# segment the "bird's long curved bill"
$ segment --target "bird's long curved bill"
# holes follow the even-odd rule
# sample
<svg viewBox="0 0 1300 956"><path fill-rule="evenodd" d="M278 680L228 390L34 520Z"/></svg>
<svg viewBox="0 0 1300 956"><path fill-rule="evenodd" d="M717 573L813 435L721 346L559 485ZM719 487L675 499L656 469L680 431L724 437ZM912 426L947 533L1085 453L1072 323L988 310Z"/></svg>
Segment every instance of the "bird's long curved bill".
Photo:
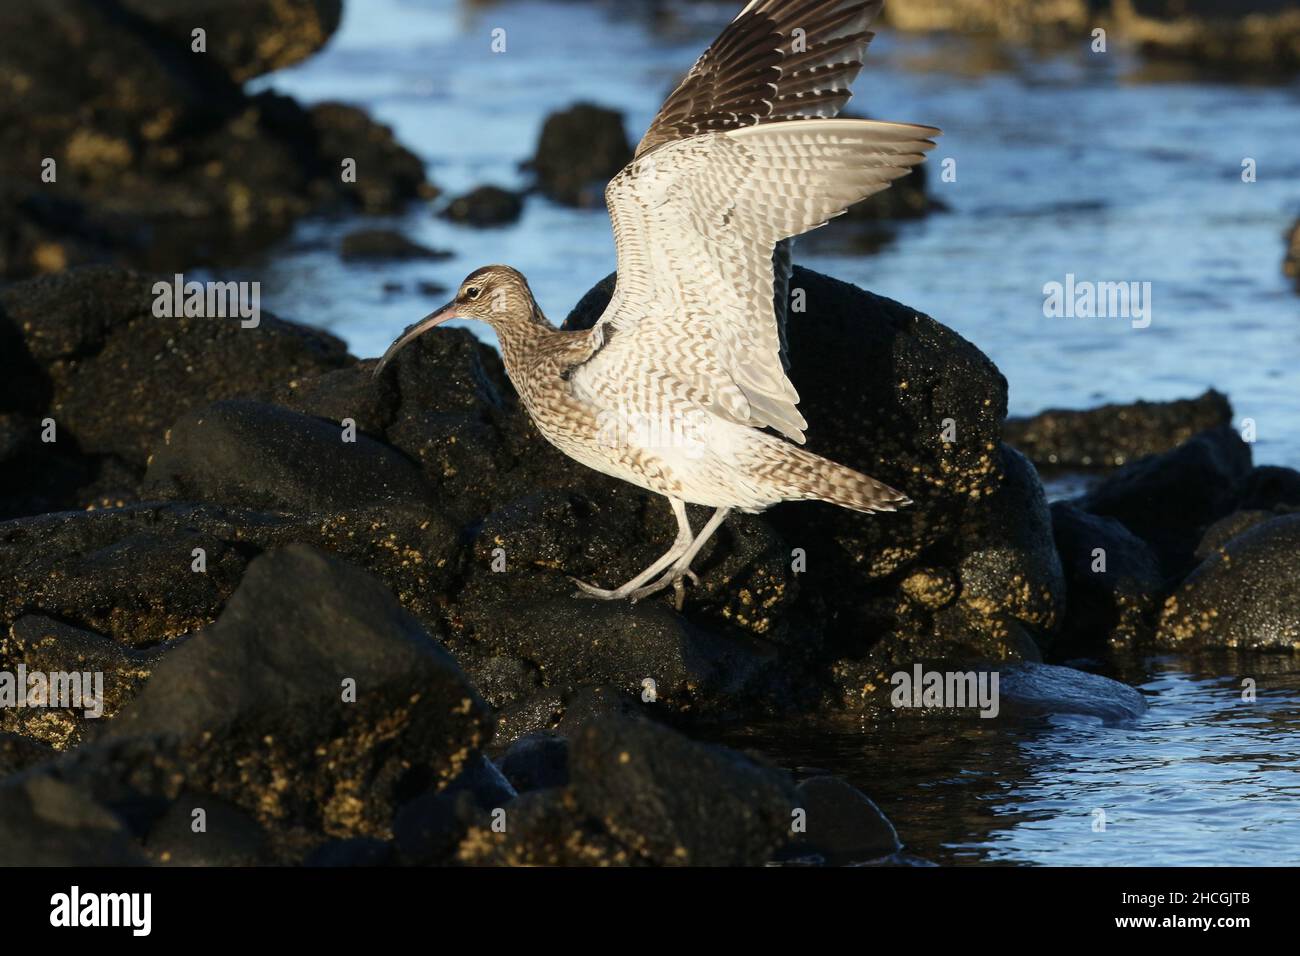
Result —
<svg viewBox="0 0 1300 956"><path fill-rule="evenodd" d="M452 302L431 313L409 327L402 334L387 350L374 369L373 375L377 377L402 348L421 335L433 328L456 317L454 310L455 303Z"/></svg>

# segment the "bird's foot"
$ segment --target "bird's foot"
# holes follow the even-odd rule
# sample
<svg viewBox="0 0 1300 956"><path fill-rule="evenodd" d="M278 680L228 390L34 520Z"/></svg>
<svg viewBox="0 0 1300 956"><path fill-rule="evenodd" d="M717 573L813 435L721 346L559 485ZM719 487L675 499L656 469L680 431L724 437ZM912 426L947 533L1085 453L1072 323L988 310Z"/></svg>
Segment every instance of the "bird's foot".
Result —
<svg viewBox="0 0 1300 956"><path fill-rule="evenodd" d="M622 588L614 589L602 589L570 575L569 580L580 589L574 592L573 597L585 597L602 600L618 600L626 598L631 593Z"/></svg>
<svg viewBox="0 0 1300 956"><path fill-rule="evenodd" d="M630 592L627 596L633 603L662 591L671 585L674 590L675 598L674 602L676 610L680 611L684 603L685 592L684 579L689 578L693 584L699 585L699 577L688 568L675 569L670 570L655 582Z"/></svg>

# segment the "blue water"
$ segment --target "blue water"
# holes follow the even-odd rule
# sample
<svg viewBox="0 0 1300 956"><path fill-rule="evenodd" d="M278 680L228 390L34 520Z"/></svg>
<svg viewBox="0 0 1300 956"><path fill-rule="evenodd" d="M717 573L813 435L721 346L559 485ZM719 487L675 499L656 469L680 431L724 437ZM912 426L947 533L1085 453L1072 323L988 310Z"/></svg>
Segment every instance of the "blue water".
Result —
<svg viewBox="0 0 1300 956"><path fill-rule="evenodd" d="M1224 659L1212 665L1193 665L1175 658L1157 658L1127 677L1146 695L1150 710L1140 718L1110 726L1092 717L1061 715L1044 718L953 721L909 716L856 723L758 725L725 734L727 743L756 748L794 771L830 770L849 779L871 796L894 823L909 854L945 864L1000 863L1063 865L1187 866L1198 865L1295 866L1300 862L1300 663L1290 658L1249 662ZM1242 680L1255 680L1255 701L1244 702Z"/></svg>
<svg viewBox="0 0 1300 956"><path fill-rule="evenodd" d="M1267 86L1146 82L1142 63L1121 48L1101 57L1084 48L1039 54L884 32L873 45L852 108L876 117L938 125L946 131L931 159L931 192L949 211L898 227L879 250L868 255L844 222L833 224L797 256L806 264L926 311L978 344L1008 376L1012 414L1106 402L1186 397L1217 386L1257 428L1256 461L1300 466L1300 299L1282 274L1283 233L1300 212L1300 83ZM1274 663L1256 705L1238 702L1240 675L1232 667L1157 660L1131 679L1150 697L1147 717L1113 728L1080 718L956 727L939 722L835 729L789 726L748 729L748 741L794 767L815 763L852 778L890 814L911 851L941 862L1140 864L1300 863L1300 815L1295 736L1300 715L1300 673L1289 659ZM624 109L634 143L674 83L740 3L667 5L668 16L650 17L641 3L514 2L460 5L451 0L349 0L340 33L319 56L257 82L310 101L342 99L368 108L426 161L432 179L451 196L486 182L519 188L545 114L583 98ZM544 310L556 321L615 263L604 210L566 210L534 195L518 225L480 231L448 224L421 207L395 219L308 223L249 269L270 309L330 328L361 356L379 355L397 332L440 302L415 290L422 279L453 287L477 265L504 261L526 272ZM1152 323L1140 330L1124 319L1048 319L1043 314L1043 286L1071 274L1082 280L1151 282ZM347 265L334 252L339 236L362 225L395 225L418 242L457 253L447 262ZM507 52L491 52L492 30L505 29ZM1255 160L1258 181L1242 182L1242 161ZM956 182L940 181L940 166L955 159ZM1107 830L1093 833L1096 810L1106 813Z"/></svg>

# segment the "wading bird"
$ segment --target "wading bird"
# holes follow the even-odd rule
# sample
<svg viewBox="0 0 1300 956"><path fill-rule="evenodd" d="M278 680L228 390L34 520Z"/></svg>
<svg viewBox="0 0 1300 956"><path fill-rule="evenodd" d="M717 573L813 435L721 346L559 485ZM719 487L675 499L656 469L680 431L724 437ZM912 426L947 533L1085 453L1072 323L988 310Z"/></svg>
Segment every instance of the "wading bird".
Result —
<svg viewBox="0 0 1300 956"><path fill-rule="evenodd" d="M546 321L521 273L500 264L475 270L463 281L454 300L409 328L382 356L376 374L412 339L453 318L485 320L497 333L506 370L532 420L547 440L580 463L668 498L680 530L671 548L636 577L609 591L575 580L583 594L602 599L640 599L672 586L679 609L692 560L733 509L753 513L789 500L819 500L862 512L892 511L911 503L905 495L863 474L800 449L806 426L786 371L784 326L790 274L788 239L818 227L921 163L937 128L834 117L849 98L883 0L752 0L704 53L663 105L629 163L607 186L606 196L616 242L618 280L608 308L589 331L559 331ZM690 529L686 502L717 509L697 534Z"/></svg>

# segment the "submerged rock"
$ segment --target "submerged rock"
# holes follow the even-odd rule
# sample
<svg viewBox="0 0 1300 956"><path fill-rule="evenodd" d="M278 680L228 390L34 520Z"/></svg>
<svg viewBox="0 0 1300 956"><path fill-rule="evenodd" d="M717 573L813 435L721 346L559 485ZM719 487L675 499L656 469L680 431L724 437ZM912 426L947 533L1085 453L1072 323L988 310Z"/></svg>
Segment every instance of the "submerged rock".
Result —
<svg viewBox="0 0 1300 956"><path fill-rule="evenodd" d="M1038 465L1071 468L1119 467L1143 457L1171 450L1203 431L1232 423L1232 409L1225 395L1210 389L1198 398L1166 402L1137 402L1129 404L1113 404L1083 411L1049 410L1029 418L1008 419L1002 437Z"/></svg>
<svg viewBox="0 0 1300 956"><path fill-rule="evenodd" d="M1300 515L1283 515L1258 524L1218 545L1166 602L1159 625L1158 641L1168 648L1231 648L1243 650L1300 650L1300 595L1295 586L1300 577Z"/></svg>

